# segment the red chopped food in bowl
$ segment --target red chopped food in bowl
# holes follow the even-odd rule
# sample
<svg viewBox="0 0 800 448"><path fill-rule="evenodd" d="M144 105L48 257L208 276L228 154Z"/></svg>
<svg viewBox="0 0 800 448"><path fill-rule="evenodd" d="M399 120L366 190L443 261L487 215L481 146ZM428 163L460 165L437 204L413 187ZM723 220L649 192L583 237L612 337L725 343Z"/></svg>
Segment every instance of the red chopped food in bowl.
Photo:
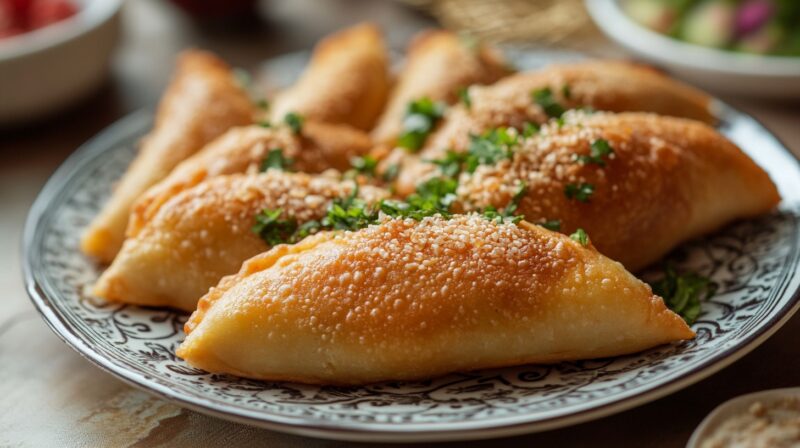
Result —
<svg viewBox="0 0 800 448"><path fill-rule="evenodd" d="M76 14L79 8L70 0L0 0L0 39L18 35L62 21Z"/></svg>

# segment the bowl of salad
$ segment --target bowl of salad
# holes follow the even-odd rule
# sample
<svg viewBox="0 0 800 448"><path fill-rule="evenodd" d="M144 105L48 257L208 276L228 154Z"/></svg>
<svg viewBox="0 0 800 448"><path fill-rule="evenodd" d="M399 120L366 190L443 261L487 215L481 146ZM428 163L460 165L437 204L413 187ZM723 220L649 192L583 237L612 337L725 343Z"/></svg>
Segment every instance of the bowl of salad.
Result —
<svg viewBox="0 0 800 448"><path fill-rule="evenodd" d="M103 82L108 71L111 55L119 34L119 14L122 0L0 0L0 125L4 126L20 124L41 118L64 108L90 93Z"/></svg>
<svg viewBox="0 0 800 448"><path fill-rule="evenodd" d="M742 96L795 100L800 99L800 0L586 0L586 6L596 24L605 34L637 56L662 67L691 82L718 93Z"/></svg>

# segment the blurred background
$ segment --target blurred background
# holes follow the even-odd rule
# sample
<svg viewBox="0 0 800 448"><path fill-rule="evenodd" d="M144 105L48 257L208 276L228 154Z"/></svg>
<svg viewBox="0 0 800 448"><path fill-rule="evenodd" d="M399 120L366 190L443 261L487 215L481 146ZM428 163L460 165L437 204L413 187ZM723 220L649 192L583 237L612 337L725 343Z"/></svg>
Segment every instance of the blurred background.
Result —
<svg viewBox="0 0 800 448"><path fill-rule="evenodd" d="M133 390L88 364L57 340L31 308L22 285L19 264L19 241L26 212L51 172L75 149L119 118L142 108L153 109L172 72L175 55L184 48L197 47L214 51L231 64L259 74L266 60L286 53L309 50L320 37L352 24L368 20L383 26L391 46L400 52L418 30L439 26L464 32L491 42L543 52L576 52L595 57L629 58L648 62L712 92L767 124L797 155L800 151L800 0L787 0L175 0L0 0L0 291L6 292L0 307L0 381L24 394L26 405L5 414L0 400L0 435L13 431L32 446L75 445L54 442L74 439L78 427L87 446L128 446L160 420L126 413L131 404L178 415L177 408ZM715 377L658 402L603 420L536 436L540 443L568 444L593 441L594 446L622 446L622 436L653 441L652 446L679 446L697 422L709 409L706 405L761 384L777 387L793 384L797 377L778 360L793 359L800 322L795 320L751 355ZM281 444L298 439L227 423L186 411L181 420L156 436L191 441L191 432L203 430L207 442L259 440ZM81 397L67 396L69 389L57 386L64 380L58 372L70 372L70 381L91 383L93 392ZM76 425L76 416L88 414L101 402L118 418L113 422L88 417ZM70 410L47 407L55 400L71 403ZM681 408L679 416L668 411Z"/></svg>
<svg viewBox="0 0 800 448"><path fill-rule="evenodd" d="M53 115L79 105L110 120L137 108L153 106L172 69L175 54L186 47L201 47L214 51L235 66L255 71L261 61L282 53L309 49L320 37L348 25L369 19L383 26L393 47L401 51L415 32L426 27L440 26L466 33L487 41L540 50L575 51L600 57L633 57L649 61L705 88L729 95L756 98L799 99L800 91L800 2L793 0L417 0L398 1L305 0L0 0L0 126L5 130L59 123Z"/></svg>

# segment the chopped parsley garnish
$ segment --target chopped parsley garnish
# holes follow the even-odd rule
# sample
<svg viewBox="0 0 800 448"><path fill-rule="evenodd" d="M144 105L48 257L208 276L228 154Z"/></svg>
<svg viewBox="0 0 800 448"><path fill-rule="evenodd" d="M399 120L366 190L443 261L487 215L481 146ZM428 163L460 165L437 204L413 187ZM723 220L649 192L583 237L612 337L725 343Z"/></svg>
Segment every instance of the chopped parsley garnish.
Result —
<svg viewBox="0 0 800 448"><path fill-rule="evenodd" d="M315 220L311 220L306 222L299 226L292 236L290 240L291 243L295 243L300 241L306 237L315 233L321 230L321 225L320 221Z"/></svg>
<svg viewBox="0 0 800 448"><path fill-rule="evenodd" d="M357 198L358 190L357 185L351 194L344 198L338 198L334 200L329 208L326 216L322 219L320 227L325 229L348 230L357 230L368 226L378 221L378 210L371 207L364 200Z"/></svg>
<svg viewBox="0 0 800 448"><path fill-rule="evenodd" d="M513 148L517 143L517 135L508 132L508 128L500 127L489 131L480 136L470 136L470 144L468 150L469 158L467 161L467 171L474 172L478 165L485 164L494 164L504 159L511 158L513 154Z"/></svg>
<svg viewBox="0 0 800 448"><path fill-rule="evenodd" d="M411 102L408 106L403 123L403 131L398 138L398 146L399 146L411 152L416 152L422 147L427 137L433 130L437 123L444 114L445 106L443 103L433 101L428 98L424 97L416 101Z"/></svg>
<svg viewBox="0 0 800 448"><path fill-rule="evenodd" d="M451 179L433 178L418 187L417 193L410 195L406 201L392 200L383 200L375 204L369 204L358 197L358 185L356 184L351 194L343 198L337 198L332 201L325 216L320 220L307 221L300 226L294 218L279 220L282 210L264 209L256 218L256 223L251 230L272 246L283 243L295 243L312 234L322 230L358 230L379 222L380 212L393 217L411 218L417 220L438 214L446 218L450 218L449 207L455 199L456 180Z"/></svg>
<svg viewBox="0 0 800 448"><path fill-rule="evenodd" d="M412 207L422 210L438 210L442 212L448 212L451 205L456 199L456 192L458 185L458 181L452 178L436 177L428 180L417 186L416 193L409 196L406 200Z"/></svg>
<svg viewBox="0 0 800 448"><path fill-rule="evenodd" d="M358 191L357 187L348 197L334 199L328 208L326 216L319 220L311 220L299 225L295 218L281 219L282 209L273 210L266 208L256 216L256 223L251 230L258 235L267 243L272 246L285 243L295 243L310 235L323 230L360 230L380 221L380 212L394 218L410 218L419 221L426 217L438 215L448 219L452 216L448 209L456 198L455 191L457 184L454 179L434 178L420 185L417 192L409 196L406 201L388 199L382 200L375 204L369 204L357 197ZM500 211L490 206L480 213L486 219L501 222L510 222L515 224L525 218L520 215L514 215L519 203L525 192L525 185L521 185L510 204Z"/></svg>
<svg viewBox="0 0 800 448"><path fill-rule="evenodd" d="M589 201L590 198L594 192L595 188L594 185L587 183L573 184L575 183L570 183L565 185L564 193L568 199L574 199L584 203Z"/></svg>
<svg viewBox="0 0 800 448"><path fill-rule="evenodd" d="M532 136L538 133L540 129L539 126L533 123L529 122L525 122L523 126L522 135L525 139Z"/></svg>
<svg viewBox="0 0 800 448"><path fill-rule="evenodd" d="M565 99L571 99L571 89L569 85L568 84L564 84L561 89L562 95Z"/></svg>
<svg viewBox="0 0 800 448"><path fill-rule="evenodd" d="M468 153L462 153L449 150L446 153L444 158L440 159L430 160L431 163L438 165L439 169L443 176L454 178L458 176L462 170L462 167L465 163L468 157Z"/></svg>
<svg viewBox="0 0 800 448"><path fill-rule="evenodd" d="M516 211L522 199L527 191L527 184L523 182L520 184L511 201L504 210L504 214L509 216L513 215Z"/></svg>
<svg viewBox="0 0 800 448"><path fill-rule="evenodd" d="M566 110L554 97L552 90L548 87L535 90L531 93L533 101L540 106L548 117L553 118L557 118L564 114Z"/></svg>
<svg viewBox="0 0 800 448"><path fill-rule="evenodd" d="M428 160L439 166L440 170L444 176L456 178L463 171L473 174L479 165L490 165L512 157L514 148L518 143L518 135L510 132L508 128L501 127L490 130L479 136L470 135L470 143L467 151L463 153L448 151L443 159Z"/></svg>
<svg viewBox="0 0 800 448"><path fill-rule="evenodd" d="M294 162L293 159L285 157L281 148L275 148L270 150L262 162L259 171L264 172L270 169L276 169L284 171L287 171Z"/></svg>
<svg viewBox="0 0 800 448"><path fill-rule="evenodd" d="M262 98L257 101L256 102L256 106L261 109L264 110L270 109L269 108L270 104L268 100Z"/></svg>
<svg viewBox="0 0 800 448"><path fill-rule="evenodd" d="M511 201L506 207L499 211L491 205L485 208L482 212L482 216L487 219L500 222L510 219L512 223L516 224L525 218L523 215L514 215L517 209L521 200L524 196L527 190L527 185L523 182L518 188L511 200Z"/></svg>
<svg viewBox="0 0 800 448"><path fill-rule="evenodd" d="M679 273L671 266L666 266L664 278L650 284L654 293L662 297L667 307L679 315L690 325L695 322L701 311L701 301L709 299L716 293L717 285L708 278L694 273Z"/></svg>
<svg viewBox="0 0 800 448"><path fill-rule="evenodd" d="M582 164L586 165L589 164L594 164L605 167L606 163L605 157L609 156L614 153L614 151L606 139L597 139L590 146L590 155L576 155L576 160Z"/></svg>
<svg viewBox="0 0 800 448"><path fill-rule="evenodd" d="M284 117L284 121L291 129L293 133L298 134L301 132L303 125L304 121L304 117L294 112L289 112Z"/></svg>
<svg viewBox="0 0 800 448"><path fill-rule="evenodd" d="M542 222L538 223L538 225L552 231L556 231L557 232L561 230L561 221L559 220L547 220Z"/></svg>
<svg viewBox="0 0 800 448"><path fill-rule="evenodd" d="M582 228L578 228L575 232L570 235L570 238L583 246L587 246L589 242L589 236Z"/></svg>
<svg viewBox="0 0 800 448"><path fill-rule="evenodd" d="M287 241L291 241L291 239L298 228L298 222L294 219L278 219L282 213L282 209L277 209L273 210L265 208L255 217L256 223L251 230L258 235L267 243L273 246Z"/></svg>
<svg viewBox="0 0 800 448"><path fill-rule="evenodd" d="M410 218L418 221L430 216L440 215L446 218L451 217L450 213L444 210L440 209L435 201L423 200L408 202L393 200L385 200L380 203L380 208L383 213L392 217L399 218Z"/></svg>
<svg viewBox="0 0 800 448"><path fill-rule="evenodd" d="M396 163L387 166L383 173L382 177L385 182L390 182L394 180L399 175L400 165Z"/></svg>
<svg viewBox="0 0 800 448"><path fill-rule="evenodd" d="M488 206L480 213L484 218L490 221L501 222L505 222L506 218L510 219L512 224L516 224L525 218L522 216L506 215L503 210L499 211L493 206Z"/></svg>
<svg viewBox="0 0 800 448"><path fill-rule="evenodd" d="M271 210L266 208L256 216L256 223L251 230L257 234L266 242L272 246L284 243L295 243L312 234L322 230L356 230L377 222L378 218L378 209L371 207L364 201L357 197L358 189L357 184L352 193L346 197L334 199L328 208L326 216L319 220L312 220L299 225L295 218L279 219L282 209Z"/></svg>
<svg viewBox="0 0 800 448"><path fill-rule="evenodd" d="M458 96L460 101L468 110L471 109L472 103L468 88L469 87L461 87L458 91Z"/></svg>
<svg viewBox="0 0 800 448"><path fill-rule="evenodd" d="M351 162L352 170L354 173L361 174L371 177L375 176L378 163L377 159L369 155L364 155L366 156L361 156L352 158L350 162Z"/></svg>
<svg viewBox="0 0 800 448"><path fill-rule="evenodd" d="M265 120L262 120L257 123L260 127L267 128L271 128L272 126L272 125L269 121Z"/></svg>

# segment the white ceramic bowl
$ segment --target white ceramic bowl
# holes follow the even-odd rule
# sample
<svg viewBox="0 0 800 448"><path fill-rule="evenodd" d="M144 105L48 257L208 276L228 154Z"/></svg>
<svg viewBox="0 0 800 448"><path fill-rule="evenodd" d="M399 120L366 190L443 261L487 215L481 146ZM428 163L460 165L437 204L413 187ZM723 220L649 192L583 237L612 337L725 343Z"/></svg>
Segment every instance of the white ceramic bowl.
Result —
<svg viewBox="0 0 800 448"><path fill-rule="evenodd" d="M694 432L687 444L686 448L699 448L701 443L708 437L724 422L732 417L746 413L752 404L758 401L765 403L773 403L778 401L785 397L795 396L800 397L800 388L796 387L792 388L788 388L767 390L744 395L734 398L723 403L717 407L704 419Z"/></svg>
<svg viewBox="0 0 800 448"><path fill-rule="evenodd" d="M586 7L597 26L612 39L639 57L664 67L679 77L712 91L719 93L765 98L786 99L800 99L800 57L767 56L738 53L700 46L680 41L650 30L634 21L623 11L619 0L585 0Z"/></svg>
<svg viewBox="0 0 800 448"><path fill-rule="evenodd" d="M22 35L0 40L0 124L9 125L27 122L64 108L89 93L101 84L108 71L110 56L118 38L119 24L119 14L122 0L83 0L77 2L79 10L74 16L62 21Z"/></svg>

